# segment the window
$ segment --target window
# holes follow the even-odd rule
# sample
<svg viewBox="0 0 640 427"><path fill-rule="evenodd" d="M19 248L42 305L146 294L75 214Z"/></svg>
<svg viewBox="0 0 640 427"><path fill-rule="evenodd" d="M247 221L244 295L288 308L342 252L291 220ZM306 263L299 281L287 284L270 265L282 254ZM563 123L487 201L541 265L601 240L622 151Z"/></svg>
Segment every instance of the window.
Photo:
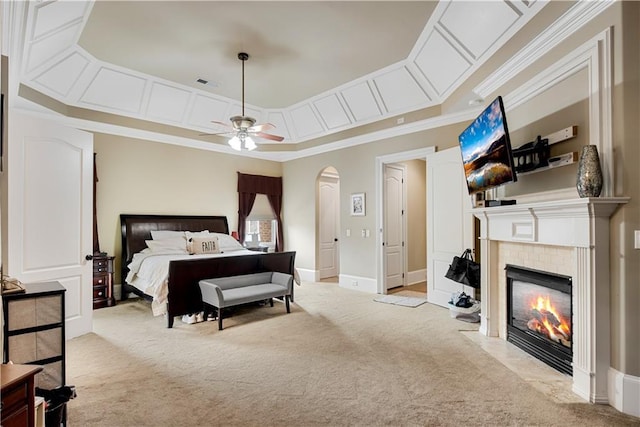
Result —
<svg viewBox="0 0 640 427"><path fill-rule="evenodd" d="M246 220L245 237L245 245L248 247L267 247L270 252L275 250L277 231L277 221L275 219L266 195L258 194L251 212Z"/></svg>

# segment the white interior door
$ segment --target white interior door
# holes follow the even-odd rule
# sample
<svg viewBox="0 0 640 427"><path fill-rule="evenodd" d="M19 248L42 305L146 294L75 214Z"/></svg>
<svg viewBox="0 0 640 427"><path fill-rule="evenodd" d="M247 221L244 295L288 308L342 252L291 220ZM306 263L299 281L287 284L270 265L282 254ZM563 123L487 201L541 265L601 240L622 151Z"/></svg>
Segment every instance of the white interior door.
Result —
<svg viewBox="0 0 640 427"><path fill-rule="evenodd" d="M93 139L92 134L30 117L12 113L9 126L8 197L8 242L7 265L9 274L27 283L58 281L66 288L65 299L66 333L67 339L92 331L92 262L85 259L86 255L92 254L93 230Z"/></svg>
<svg viewBox="0 0 640 427"><path fill-rule="evenodd" d="M447 270L454 256L459 255L467 248L472 248L473 232L473 217L470 211L471 205L464 177L460 149L456 147L429 155L427 163L427 301L447 308L452 292L463 291L463 286L444 277ZM473 289L469 287L464 287L466 294L473 295Z"/></svg>
<svg viewBox="0 0 640 427"><path fill-rule="evenodd" d="M404 188L404 167L400 165L384 165L384 183L383 192L384 202L383 239L385 290L404 285L405 256L404 235L404 215L405 211Z"/></svg>
<svg viewBox="0 0 640 427"><path fill-rule="evenodd" d="M319 248L319 279L338 276L339 271L339 243L338 239L339 233L339 183L337 179L323 176L319 182L319 228L318 232L319 236L318 242Z"/></svg>

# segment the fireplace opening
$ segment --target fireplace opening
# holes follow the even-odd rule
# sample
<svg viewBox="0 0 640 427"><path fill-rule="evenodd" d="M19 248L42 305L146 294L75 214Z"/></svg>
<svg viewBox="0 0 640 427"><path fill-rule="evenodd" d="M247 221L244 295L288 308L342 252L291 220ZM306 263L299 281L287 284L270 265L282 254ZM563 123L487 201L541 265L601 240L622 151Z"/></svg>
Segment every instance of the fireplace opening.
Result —
<svg viewBox="0 0 640 427"><path fill-rule="evenodd" d="M572 277L511 265L505 267L507 282L507 340L561 372L572 376Z"/></svg>

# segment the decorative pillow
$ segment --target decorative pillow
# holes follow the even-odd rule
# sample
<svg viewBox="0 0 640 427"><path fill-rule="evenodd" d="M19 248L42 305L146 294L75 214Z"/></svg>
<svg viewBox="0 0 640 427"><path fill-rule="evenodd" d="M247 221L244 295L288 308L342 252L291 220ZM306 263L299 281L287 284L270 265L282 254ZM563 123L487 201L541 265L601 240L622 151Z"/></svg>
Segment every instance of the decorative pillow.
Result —
<svg viewBox="0 0 640 427"><path fill-rule="evenodd" d="M192 238L197 237L209 237L210 235L208 230L202 230L204 231L197 232L185 231L184 234L186 239L186 243L187 251L189 251L189 253L193 253L191 248L191 244Z"/></svg>
<svg viewBox="0 0 640 427"><path fill-rule="evenodd" d="M151 230L151 235L153 240L160 240L173 238L182 237L184 238L185 234L185 232L183 231L165 230Z"/></svg>
<svg viewBox="0 0 640 427"><path fill-rule="evenodd" d="M168 252L187 253L186 239L182 236L183 237L166 238L158 240L146 240L147 247L154 252Z"/></svg>
<svg viewBox="0 0 640 427"><path fill-rule="evenodd" d="M210 235L206 237L191 237L189 240L189 247L190 245L189 253L194 254L216 254L220 252L219 242L217 236Z"/></svg>

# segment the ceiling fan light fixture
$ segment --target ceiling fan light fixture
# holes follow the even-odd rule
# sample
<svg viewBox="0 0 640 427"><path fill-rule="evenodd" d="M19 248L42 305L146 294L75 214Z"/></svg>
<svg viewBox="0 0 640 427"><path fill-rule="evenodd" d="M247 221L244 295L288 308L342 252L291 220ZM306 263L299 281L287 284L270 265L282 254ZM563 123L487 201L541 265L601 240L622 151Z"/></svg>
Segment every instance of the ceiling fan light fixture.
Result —
<svg viewBox="0 0 640 427"><path fill-rule="evenodd" d="M242 143L238 137L239 136L233 136L228 142L231 147L232 148L237 151L241 151L242 149Z"/></svg>
<svg viewBox="0 0 640 427"><path fill-rule="evenodd" d="M251 137L247 136L245 139L244 145L246 149L246 150L251 151L258 147Z"/></svg>

